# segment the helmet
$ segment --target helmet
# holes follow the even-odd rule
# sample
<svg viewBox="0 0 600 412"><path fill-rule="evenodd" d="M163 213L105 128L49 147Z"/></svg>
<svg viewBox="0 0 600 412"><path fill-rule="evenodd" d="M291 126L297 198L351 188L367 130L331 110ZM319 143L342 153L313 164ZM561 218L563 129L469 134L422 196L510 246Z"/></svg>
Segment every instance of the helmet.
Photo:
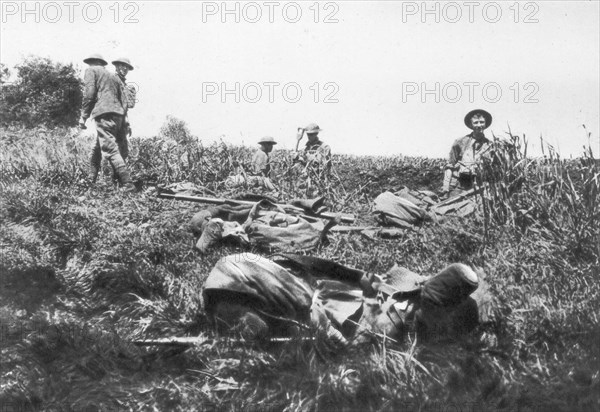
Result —
<svg viewBox="0 0 600 412"><path fill-rule="evenodd" d="M125 57L122 57L112 61L112 64L115 65L118 63L122 64L128 67L129 70L133 72L134 68L131 64L130 60L129 59Z"/></svg>
<svg viewBox="0 0 600 412"><path fill-rule="evenodd" d="M311 123L305 127L305 130L307 134L314 133L318 133L321 131L322 131L316 123Z"/></svg>
<svg viewBox="0 0 600 412"><path fill-rule="evenodd" d="M258 142L260 144L265 143L269 143L274 145L277 144L277 143L273 137L267 136L263 136L265 137L260 138Z"/></svg>
<svg viewBox="0 0 600 412"><path fill-rule="evenodd" d="M95 53L96 54L92 54L88 57L83 60L84 63L89 64L93 62L93 61L97 61L101 63L103 67L107 65L107 61L105 60L101 54Z"/></svg>

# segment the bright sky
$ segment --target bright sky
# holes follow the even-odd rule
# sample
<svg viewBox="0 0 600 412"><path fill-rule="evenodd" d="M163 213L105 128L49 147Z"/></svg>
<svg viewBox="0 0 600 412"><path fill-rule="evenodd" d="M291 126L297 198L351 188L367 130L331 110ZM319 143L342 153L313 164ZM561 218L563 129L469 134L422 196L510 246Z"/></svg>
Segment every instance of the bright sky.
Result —
<svg viewBox="0 0 600 412"><path fill-rule="evenodd" d="M599 151L600 6L598 1L538 2L502 2L472 1L442 2L380 1L290 2L286 1L228 2L24 2L2 1L0 59L11 68L29 54L77 64L83 78L83 58L92 53L102 53L109 61L123 55L130 58L135 68L127 79L139 86L138 103L129 115L135 135L156 135L168 114L186 121L191 131L209 143L222 137L228 143L253 145L260 136L272 135L281 143L278 147L294 148L296 128L315 121L324 130L320 136L338 153L374 155L402 154L445 158L454 139L468 133L462 121L467 111L478 107L490 111L495 118L487 133L504 136L509 126L514 133L527 135L533 153L539 153L540 134L566 157L579 155L588 142L583 123L592 134L592 148Z"/></svg>

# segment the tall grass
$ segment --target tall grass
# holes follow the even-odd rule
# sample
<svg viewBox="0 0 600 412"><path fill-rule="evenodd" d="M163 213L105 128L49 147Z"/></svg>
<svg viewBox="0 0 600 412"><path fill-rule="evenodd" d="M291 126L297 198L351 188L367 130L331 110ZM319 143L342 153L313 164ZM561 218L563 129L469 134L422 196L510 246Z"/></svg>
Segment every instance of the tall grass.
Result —
<svg viewBox="0 0 600 412"><path fill-rule="evenodd" d="M530 159L522 139L513 135L514 149L498 153L484 171L488 184L482 200L487 214L422 226L395 240L372 240L357 234L335 234L317 255L381 274L396 262L423 274L432 274L455 260L475 266L486 276L494 301L493 320L463 342L393 345L383 340L373 347L332 352L321 342L292 342L262 346L244 344L216 335L202 314L201 287L209 271L220 258L237 251L227 245L201 257L194 252L186 223L200 206L161 200L144 193L126 197L113 188L109 176L91 191L87 178L87 154L93 138L63 130L7 130L2 130L0 205L2 258L0 262L0 323L2 338L0 405L25 410L307 410L444 410L455 406L460 410L599 410L600 385L600 312L598 229L598 163L589 149L580 159ZM132 139L129 163L135 177L144 182L166 183L186 180L206 187L220 196L228 195L222 181L252 157L249 149L221 144L203 145L198 138L175 144L173 138ZM406 186L436 190L441 184L443 160L394 157L334 156L333 172L320 187L334 207L367 219L373 197L382 191ZM274 152L274 181L284 199L302 195L303 188L286 173L292 166L293 152ZM208 340L188 350L173 347L137 348L132 339L196 335Z"/></svg>

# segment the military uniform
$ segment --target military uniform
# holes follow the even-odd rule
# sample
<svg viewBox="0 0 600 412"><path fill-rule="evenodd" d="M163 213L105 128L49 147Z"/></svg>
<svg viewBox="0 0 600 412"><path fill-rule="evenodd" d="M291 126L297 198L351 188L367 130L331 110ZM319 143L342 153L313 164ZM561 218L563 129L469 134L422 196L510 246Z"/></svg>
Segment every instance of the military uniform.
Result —
<svg viewBox="0 0 600 412"><path fill-rule="evenodd" d="M271 166L270 163L270 159L268 154L261 150L257 150L254 154L252 160L252 171L255 175L267 177L270 177Z"/></svg>
<svg viewBox="0 0 600 412"><path fill-rule="evenodd" d="M116 75L110 73L102 66L90 66L86 71L84 77L85 87L81 120L84 124L90 116L94 119L97 131L97 140L92 150L90 162L92 182L95 181L100 170L102 153L106 156L122 185L131 184L131 177L119 148L119 141L124 126L127 107L126 97L123 93L122 84Z"/></svg>
<svg viewBox="0 0 600 412"><path fill-rule="evenodd" d="M317 141L311 143L307 141L304 151L306 161L307 165L317 165L320 167L322 166L324 170L329 171L331 166L331 150L330 146L324 143L320 140L315 140Z"/></svg>
<svg viewBox="0 0 600 412"><path fill-rule="evenodd" d="M477 172L477 165L491 150L491 143L483 134L483 130L490 126L492 122L492 115L485 110L477 109L467 113L464 119L464 125L473 130L473 132L458 139L453 143L445 170L442 192L451 196L457 195L466 190L472 189L474 185Z"/></svg>
<svg viewBox="0 0 600 412"><path fill-rule="evenodd" d="M491 142L485 137L476 140L472 133L456 140L452 146L447 163L446 168L452 170L452 175L448 174L444 180L443 190L448 192L469 190L473 188L474 180L477 173L477 165L481 160L491 149Z"/></svg>

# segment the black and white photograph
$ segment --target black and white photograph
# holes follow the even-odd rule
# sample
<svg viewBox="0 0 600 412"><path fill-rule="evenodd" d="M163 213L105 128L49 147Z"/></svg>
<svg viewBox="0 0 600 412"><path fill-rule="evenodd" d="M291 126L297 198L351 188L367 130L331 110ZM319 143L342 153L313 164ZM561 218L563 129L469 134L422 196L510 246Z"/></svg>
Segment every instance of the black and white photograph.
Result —
<svg viewBox="0 0 600 412"><path fill-rule="evenodd" d="M398 1L190 1L1 1L0 17L0 412L52 411L121 412L156 411L297 412L543 412L600 411L600 1Z"/></svg>

